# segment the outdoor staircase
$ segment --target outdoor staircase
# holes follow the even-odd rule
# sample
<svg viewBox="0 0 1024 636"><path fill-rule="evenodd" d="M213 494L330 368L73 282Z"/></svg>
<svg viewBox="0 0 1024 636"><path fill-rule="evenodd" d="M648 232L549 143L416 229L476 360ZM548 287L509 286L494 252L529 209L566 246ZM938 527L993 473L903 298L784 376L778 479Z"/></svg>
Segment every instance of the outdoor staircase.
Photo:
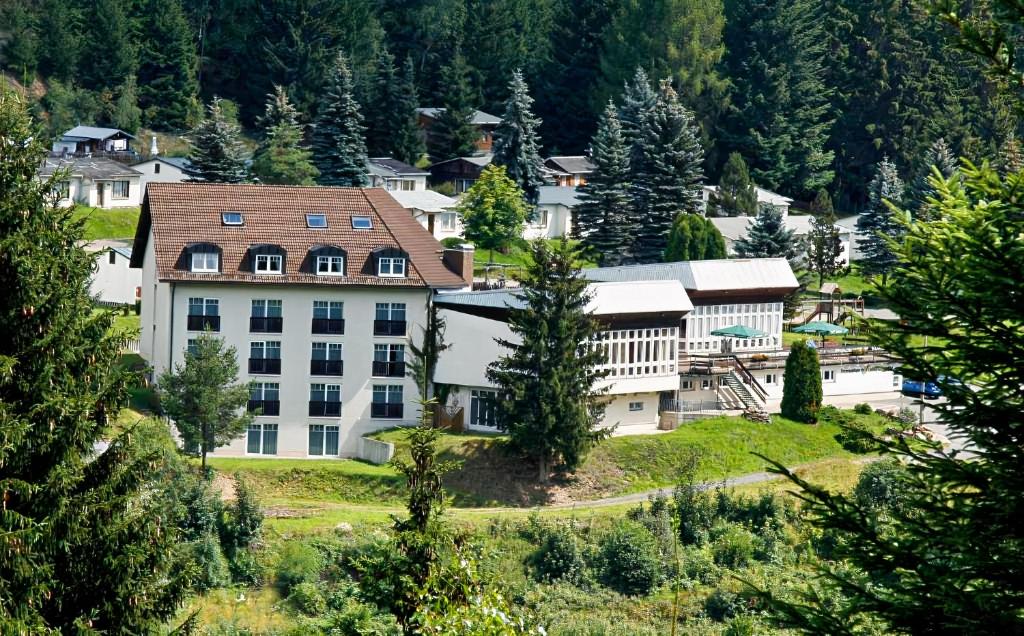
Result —
<svg viewBox="0 0 1024 636"><path fill-rule="evenodd" d="M736 397L744 407L745 416L756 421L761 421L770 423L770 416L765 407L765 403L749 389L738 372L734 369L729 372L724 378L724 383Z"/></svg>

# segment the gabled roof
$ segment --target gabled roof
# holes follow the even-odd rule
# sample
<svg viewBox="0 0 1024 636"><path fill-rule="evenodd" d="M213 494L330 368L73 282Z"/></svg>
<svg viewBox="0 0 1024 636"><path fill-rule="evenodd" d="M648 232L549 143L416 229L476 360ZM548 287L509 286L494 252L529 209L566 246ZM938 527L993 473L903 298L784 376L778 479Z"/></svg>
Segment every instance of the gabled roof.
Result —
<svg viewBox="0 0 1024 636"><path fill-rule="evenodd" d="M377 158L368 158L367 164L368 171L372 174L384 177L405 176L424 176L429 175L429 173L416 167L395 159L388 157L379 157Z"/></svg>
<svg viewBox="0 0 1024 636"><path fill-rule="evenodd" d="M160 162L166 164L183 171L187 169L191 164L187 157L166 157L161 155L157 155L137 162L132 166L136 166L151 162Z"/></svg>
<svg viewBox="0 0 1024 636"><path fill-rule="evenodd" d="M593 172L595 167L586 156L553 156L546 159L545 162L549 167L563 172L569 174L589 174Z"/></svg>
<svg viewBox="0 0 1024 636"><path fill-rule="evenodd" d="M559 205L570 208L574 207L580 202L578 189L574 187L554 186L540 186L538 189L538 205Z"/></svg>
<svg viewBox="0 0 1024 636"><path fill-rule="evenodd" d="M486 153L484 154L462 157L458 157L438 162L431 165L430 169L449 163L461 161L467 162L480 167L485 167L493 161L493 153Z"/></svg>
<svg viewBox="0 0 1024 636"><path fill-rule="evenodd" d="M72 177L86 178L93 180L103 180L124 177L139 177L142 173L125 165L107 158L46 158L38 173L41 177L48 177L52 175L58 170L67 170Z"/></svg>
<svg viewBox="0 0 1024 636"><path fill-rule="evenodd" d="M778 206L788 206L792 204L793 199L765 189L755 186L758 203L766 203ZM703 189L706 195L717 192L719 186L715 185L703 185Z"/></svg>
<svg viewBox="0 0 1024 636"><path fill-rule="evenodd" d="M99 239L94 241L84 242L81 245L86 252L93 253L99 253L106 252L107 250L115 252L130 260L132 253L132 242L127 240L115 239Z"/></svg>
<svg viewBox="0 0 1024 636"><path fill-rule="evenodd" d="M437 213L449 211L457 205L457 200L432 190L415 190L411 191L396 190L387 192L404 208L427 213Z"/></svg>
<svg viewBox="0 0 1024 636"><path fill-rule="evenodd" d="M632 265L614 267L585 269L582 274L591 280L625 282L651 280L679 280L688 293L713 292L748 292L790 290L796 289L799 285L787 260L782 258L767 258L763 259L727 259Z"/></svg>
<svg viewBox="0 0 1024 636"><path fill-rule="evenodd" d="M442 246L383 189L186 183L149 183L136 234L133 267L140 267L152 231L158 279L168 281L237 282L269 284L300 284L459 288L468 284L441 263ZM311 249L322 245L336 246L347 252L346 276L320 276L299 269ZM222 251L221 274L195 274L177 266L186 247L195 243L213 243ZM249 270L247 260L249 247L262 244L274 245L286 250L285 274L275 276L255 275ZM368 268L372 253L383 248L399 249L409 255L406 278L381 278ZM327 228L307 228L307 213L321 213L327 216ZM224 226L222 212L240 212L244 220L242 226ZM356 231L352 226L352 216L370 216L373 229Z"/></svg>
<svg viewBox="0 0 1024 636"><path fill-rule="evenodd" d="M474 125L497 125L501 123L501 118L478 110L475 110L470 123ZM439 115L445 111L445 108L433 107L416 108L416 112L431 119L437 119Z"/></svg>
<svg viewBox="0 0 1024 636"><path fill-rule="evenodd" d="M79 125L63 133L62 138L66 138L76 140L104 140L118 134L121 134L131 139L135 139L136 137L126 132L119 129L99 127L85 126Z"/></svg>

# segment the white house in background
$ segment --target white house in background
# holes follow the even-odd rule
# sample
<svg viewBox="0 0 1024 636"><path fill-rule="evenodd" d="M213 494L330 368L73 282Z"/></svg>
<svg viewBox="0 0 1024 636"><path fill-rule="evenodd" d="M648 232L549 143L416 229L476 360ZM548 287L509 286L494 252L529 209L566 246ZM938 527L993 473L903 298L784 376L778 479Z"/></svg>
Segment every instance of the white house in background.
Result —
<svg viewBox="0 0 1024 636"><path fill-rule="evenodd" d="M127 160L137 156L130 143L136 139L133 135L119 129L79 125L63 133L57 140L53 142L51 151L55 154L65 156L94 156L105 155Z"/></svg>
<svg viewBox="0 0 1024 636"><path fill-rule="evenodd" d="M573 209L579 203L578 189L574 187L552 186L540 186L538 194L538 203L532 220L528 221L524 229L523 235L525 239L542 238L556 238L567 234L571 231Z"/></svg>
<svg viewBox="0 0 1024 636"><path fill-rule="evenodd" d="M185 169L190 165L188 159L184 157L171 157L156 156L131 166L142 175L140 179L143 197L148 183L179 183L188 179Z"/></svg>
<svg viewBox="0 0 1024 636"><path fill-rule="evenodd" d="M103 304L115 305L134 304L141 296L141 271L130 267L132 251L132 241L110 240L97 240L83 245L86 251L95 255L95 270L90 283L90 295Z"/></svg>
<svg viewBox="0 0 1024 636"><path fill-rule="evenodd" d="M458 200L432 190L424 190L411 191L397 190L389 191L389 194L438 240L463 236L463 227L461 216L455 210Z"/></svg>
<svg viewBox="0 0 1024 636"><path fill-rule="evenodd" d="M568 187L577 187L585 184L590 174L594 171L595 167L586 156L552 156L544 160L545 167L551 171L549 175L557 186Z"/></svg>
<svg viewBox="0 0 1024 636"><path fill-rule="evenodd" d="M754 221L754 217L744 217L711 217L710 220L722 235L725 241L727 252L730 256L735 255L734 245L738 240L747 236L750 227ZM806 215L788 215L784 217L785 226L794 232L794 236L800 239L806 238L810 232L812 216ZM839 238L842 246L841 259L843 265L849 265L852 236L850 231L837 223L836 226L839 231Z"/></svg>
<svg viewBox="0 0 1024 636"><path fill-rule="evenodd" d="M138 207L141 201L141 174L132 168L107 158L85 157L81 158L46 158L38 173L41 178L49 178L59 170L65 171L67 176L59 193L57 203L64 208L77 204L100 208Z"/></svg>
<svg viewBox="0 0 1024 636"><path fill-rule="evenodd" d="M416 385L406 374L405 357L412 337L419 341L430 299L438 289L461 290L471 286L473 251L446 250L383 189L184 183L150 183L140 217L131 264L142 272L141 354L152 366L156 377L174 364L183 362L186 350L207 328L239 352L240 381L250 384L249 408L258 414L245 435L216 450L215 455L301 457L354 456L365 433L417 422Z"/></svg>
<svg viewBox="0 0 1024 636"><path fill-rule="evenodd" d="M781 212L784 218L788 216L789 210L792 203L793 199L759 187L755 187L758 205L765 204L771 205ZM717 192L718 185L704 185L702 189L702 200L705 210L713 193Z"/></svg>
<svg viewBox="0 0 1024 636"><path fill-rule="evenodd" d="M390 157L379 157L377 158L369 158L366 165L371 187L381 187L389 191L422 191L427 189L427 178L430 173Z"/></svg>
<svg viewBox="0 0 1024 636"><path fill-rule="evenodd" d="M849 234L850 240L850 247L849 251L851 261L857 261L861 260L863 256L861 251L858 246L858 241L862 238L863 234L857 227L859 215L852 215L840 218L836 221L836 225Z"/></svg>

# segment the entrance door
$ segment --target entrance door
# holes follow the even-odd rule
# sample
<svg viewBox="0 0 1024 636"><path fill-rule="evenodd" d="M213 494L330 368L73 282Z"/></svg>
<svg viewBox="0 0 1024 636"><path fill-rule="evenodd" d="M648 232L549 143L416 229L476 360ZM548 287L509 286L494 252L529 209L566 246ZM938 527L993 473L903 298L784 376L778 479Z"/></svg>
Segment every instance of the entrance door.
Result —
<svg viewBox="0 0 1024 636"><path fill-rule="evenodd" d="M105 182L99 182L96 184L97 190L97 207L103 208L105 205Z"/></svg>

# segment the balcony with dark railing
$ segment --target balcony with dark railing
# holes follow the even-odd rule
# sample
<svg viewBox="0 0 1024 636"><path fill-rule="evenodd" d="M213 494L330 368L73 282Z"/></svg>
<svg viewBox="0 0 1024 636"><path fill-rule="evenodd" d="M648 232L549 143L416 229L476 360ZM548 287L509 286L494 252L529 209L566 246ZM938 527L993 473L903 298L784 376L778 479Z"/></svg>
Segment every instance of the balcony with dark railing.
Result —
<svg viewBox="0 0 1024 636"><path fill-rule="evenodd" d="M278 416L280 412L280 400L249 400L247 406L247 411L257 413L258 415L271 416Z"/></svg>
<svg viewBox="0 0 1024 636"><path fill-rule="evenodd" d="M250 320L249 328L251 333L282 333L283 329L283 317L260 317L252 316Z"/></svg>
<svg viewBox="0 0 1024 636"><path fill-rule="evenodd" d="M374 360L372 363L372 375L375 377L405 377L405 361L382 361Z"/></svg>
<svg viewBox="0 0 1024 636"><path fill-rule="evenodd" d="M339 417L341 412L341 401L317 401L311 400L309 403L308 415L312 417Z"/></svg>
<svg viewBox="0 0 1024 636"><path fill-rule="evenodd" d="M310 374L316 376L343 376L343 360L314 360L310 361Z"/></svg>
<svg viewBox="0 0 1024 636"><path fill-rule="evenodd" d="M260 374L279 375L281 372L281 358L249 358L248 363L248 374Z"/></svg>
<svg viewBox="0 0 1024 636"><path fill-rule="evenodd" d="M187 315L187 329L190 331L208 331L220 332L220 316L210 315Z"/></svg>
<svg viewBox="0 0 1024 636"><path fill-rule="evenodd" d="M406 336L407 322L403 320L374 320L374 335L383 336Z"/></svg>
<svg viewBox="0 0 1024 636"><path fill-rule="evenodd" d="M381 403L375 402L371 404L371 418L403 418L404 406L402 403Z"/></svg>
<svg viewBox="0 0 1024 636"><path fill-rule="evenodd" d="M344 319L324 318L312 318L312 334L343 335L345 330L345 323Z"/></svg>

